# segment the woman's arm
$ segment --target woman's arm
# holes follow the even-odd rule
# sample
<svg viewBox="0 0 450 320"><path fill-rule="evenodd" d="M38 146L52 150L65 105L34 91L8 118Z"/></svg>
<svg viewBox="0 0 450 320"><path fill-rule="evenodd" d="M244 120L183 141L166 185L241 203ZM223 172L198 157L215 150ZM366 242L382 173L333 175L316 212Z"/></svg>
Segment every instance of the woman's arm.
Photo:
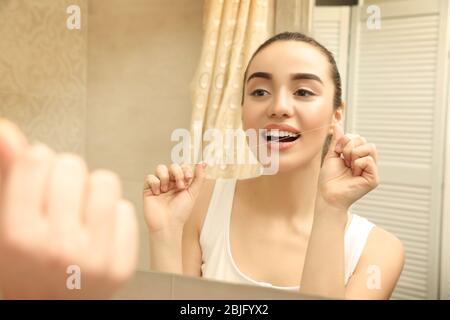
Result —
<svg viewBox="0 0 450 320"><path fill-rule="evenodd" d="M187 165L183 165L173 164L169 167L162 165L157 166L155 174L147 175L144 185L144 212L149 233L150 247L150 269L156 271L183 274L182 255L183 229L190 217L202 187L204 179L204 171L206 164L195 164L195 172Z"/></svg>
<svg viewBox="0 0 450 320"><path fill-rule="evenodd" d="M199 240L200 234L200 229L208 209L209 203L215 183L215 181L205 179L202 184L196 192L195 199L187 219L183 224L179 223L172 223L168 224L169 228L162 228L161 230L150 232L150 264L151 270L165 272L195 276L201 276L201 272L202 254ZM174 219L171 221L178 221Z"/></svg>
<svg viewBox="0 0 450 320"><path fill-rule="evenodd" d="M205 179L201 190L191 215L185 226L183 233L182 250L183 274L190 276L196 276L201 277L202 253L200 242L200 236L202 225L207 213L210 201L215 184L215 180L211 180Z"/></svg>
<svg viewBox="0 0 450 320"><path fill-rule="evenodd" d="M376 226L370 233L356 269L345 287L344 266L344 239L346 220L345 212L340 212L318 201L304 266L300 291L305 294L341 299L386 299L390 298L402 271L405 259L403 246L400 240L390 233Z"/></svg>
<svg viewBox="0 0 450 320"><path fill-rule="evenodd" d="M182 243L183 225L175 226L170 229L165 229L159 233L151 232L149 233L150 247L150 269L153 271L173 273L178 274L182 274Z"/></svg>
<svg viewBox="0 0 450 320"><path fill-rule="evenodd" d="M379 182L377 163L377 153L375 145L367 142L364 138L357 135L344 135L342 128L339 123L334 125L333 138L320 170L315 206L314 219L306 255L300 290L304 293L332 298L349 298L353 299L384 298L390 297L403 267L404 255L402 246L399 240L387 233L372 232L360 263L350 283L345 288L344 271L344 243L345 227L347 220L347 211L353 203L375 188ZM375 274L368 278L370 272Z"/></svg>
<svg viewBox="0 0 450 320"><path fill-rule="evenodd" d="M300 287L300 292L309 295L341 299L345 298L344 263L344 240L345 228L347 221L347 212L341 209L333 208L320 199L316 199L316 203L313 224L306 254Z"/></svg>
<svg viewBox="0 0 450 320"><path fill-rule="evenodd" d="M348 299L388 299L390 298L402 271L405 260L405 255L403 246L400 240L390 233L378 227L374 227L370 233L367 242L354 273L347 284L345 297Z"/></svg>
<svg viewBox="0 0 450 320"><path fill-rule="evenodd" d="M101 299L110 298L134 273L137 260L138 246L138 228L134 208L130 203L122 198L120 181L115 173L105 170L88 171L86 164L80 157L72 154L58 154L43 144L30 145L26 138L16 125L0 118L0 290L5 299Z"/></svg>

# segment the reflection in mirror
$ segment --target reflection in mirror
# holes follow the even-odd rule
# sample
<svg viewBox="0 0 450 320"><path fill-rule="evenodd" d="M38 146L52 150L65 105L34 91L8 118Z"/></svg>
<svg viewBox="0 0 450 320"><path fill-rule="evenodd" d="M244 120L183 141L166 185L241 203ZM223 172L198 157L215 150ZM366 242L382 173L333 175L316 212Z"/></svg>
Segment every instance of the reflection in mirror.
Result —
<svg viewBox="0 0 450 320"><path fill-rule="evenodd" d="M450 299L450 263L448 201L444 200L445 159L446 108L445 89L448 72L448 29L448 2L433 0L434 5L426 8L411 0L406 11L399 8L407 2L365 1L365 5L313 6L314 1L241 0L237 1L145 0L119 1L76 0L68 7L65 1L44 0L39 3L7 1L0 6L0 27L8 31L0 40L0 141L0 256L0 288L5 298L42 298L43 287L50 291L49 297L78 298L140 297L170 299L176 296L202 299L206 289L221 297L229 288L252 297L314 297L346 299ZM46 17L46 23L36 25L32 16ZM193 288L191 297L184 295L188 287ZM151 282L156 285L151 289L144 287ZM41 252L38 260L31 252Z"/></svg>

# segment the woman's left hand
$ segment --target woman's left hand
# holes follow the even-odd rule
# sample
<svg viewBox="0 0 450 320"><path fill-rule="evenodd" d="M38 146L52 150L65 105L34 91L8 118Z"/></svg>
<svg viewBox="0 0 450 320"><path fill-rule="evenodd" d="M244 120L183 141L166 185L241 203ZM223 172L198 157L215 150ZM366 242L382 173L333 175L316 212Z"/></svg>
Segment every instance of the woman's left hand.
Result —
<svg viewBox="0 0 450 320"><path fill-rule="evenodd" d="M374 143L368 143L366 139L358 135L344 134L343 130L340 124L335 124L333 136L327 153L324 158L319 176L318 189L318 197L327 204L340 209L347 209L356 201L370 191L377 187L379 180L377 164L377 151Z"/></svg>

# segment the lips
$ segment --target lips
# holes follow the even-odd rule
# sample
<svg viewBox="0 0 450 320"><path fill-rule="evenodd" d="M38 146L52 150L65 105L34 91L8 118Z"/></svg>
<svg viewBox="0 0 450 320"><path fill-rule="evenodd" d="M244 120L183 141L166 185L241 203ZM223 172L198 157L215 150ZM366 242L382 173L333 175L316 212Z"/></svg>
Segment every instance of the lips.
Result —
<svg viewBox="0 0 450 320"><path fill-rule="evenodd" d="M286 124L269 124L265 126L264 129L269 130L276 129L282 131L287 131L293 133L299 134L300 132L300 130L290 125Z"/></svg>

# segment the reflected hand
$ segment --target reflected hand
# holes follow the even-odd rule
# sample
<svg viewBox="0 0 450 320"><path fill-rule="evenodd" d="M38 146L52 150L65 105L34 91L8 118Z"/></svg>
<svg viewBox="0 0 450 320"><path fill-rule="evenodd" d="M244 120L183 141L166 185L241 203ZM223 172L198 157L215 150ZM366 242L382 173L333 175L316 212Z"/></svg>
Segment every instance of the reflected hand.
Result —
<svg viewBox="0 0 450 320"><path fill-rule="evenodd" d="M357 135L344 134L343 130L340 124L335 124L333 136L327 153L324 158L319 177L318 196L328 204L334 207L347 210L352 204L374 188L379 184L379 180L377 164L377 151L375 145L371 143L367 143L366 139Z"/></svg>
<svg viewBox="0 0 450 320"><path fill-rule="evenodd" d="M183 165L173 164L169 167L162 165L157 166L155 174L147 175L144 185L144 211L146 220L150 233L153 234L167 230L182 229L191 212L204 180L204 171L207 163L200 163L195 166L195 172L186 164Z"/></svg>

